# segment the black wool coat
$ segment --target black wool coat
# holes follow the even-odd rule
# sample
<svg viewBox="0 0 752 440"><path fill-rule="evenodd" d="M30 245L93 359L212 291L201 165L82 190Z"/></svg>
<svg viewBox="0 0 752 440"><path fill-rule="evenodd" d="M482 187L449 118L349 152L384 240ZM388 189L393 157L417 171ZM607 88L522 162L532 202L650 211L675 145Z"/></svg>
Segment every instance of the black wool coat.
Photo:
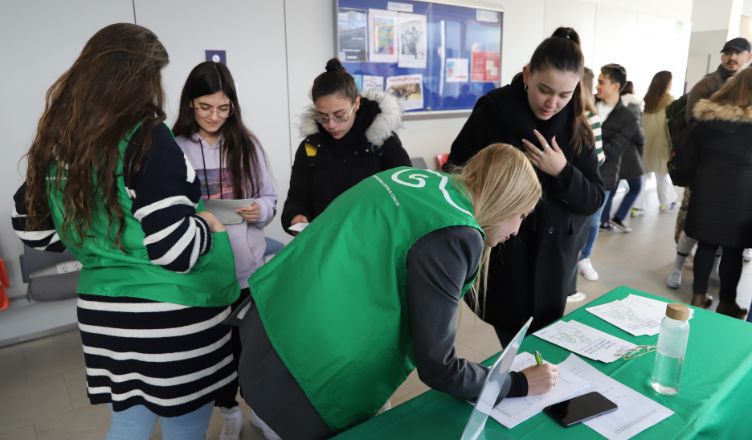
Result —
<svg viewBox="0 0 752 440"><path fill-rule="evenodd" d="M694 112L697 123L693 127L686 144L682 146L681 154L691 156L694 167L690 185L691 193L685 228L686 234L704 243L737 248L752 248L752 198L749 193L752 188L752 108L722 105L701 99L695 107Z"/></svg>
<svg viewBox="0 0 752 440"><path fill-rule="evenodd" d="M492 252L484 310L480 310L482 318L504 332L516 332L530 316L534 316L531 331L544 327L562 316L567 295L573 293L578 255L586 237L587 216L595 212L604 201L604 191L598 171L597 157L592 145L576 155L570 145L572 110L572 102L546 122L538 120L529 106L521 75L517 75L509 85L492 91L478 100L472 113L452 145L449 161L454 164L462 164L480 150L492 143L503 142L522 149L521 139L525 138L537 145L533 129L540 131L548 141L554 136L565 154L568 162L560 175L555 178L538 171L543 190L542 199L530 216L524 220L517 236L494 248Z"/></svg>

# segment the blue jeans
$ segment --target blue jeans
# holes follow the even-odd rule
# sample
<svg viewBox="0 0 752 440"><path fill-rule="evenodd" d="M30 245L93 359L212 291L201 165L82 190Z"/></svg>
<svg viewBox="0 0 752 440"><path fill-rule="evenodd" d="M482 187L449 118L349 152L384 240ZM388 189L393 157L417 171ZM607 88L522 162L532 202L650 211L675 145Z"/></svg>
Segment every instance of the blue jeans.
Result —
<svg viewBox="0 0 752 440"><path fill-rule="evenodd" d="M602 213L606 204L606 201L609 197L611 191L605 189L604 194L604 202L598 210L590 216L589 220L590 220L588 228L588 237L586 243L583 248L580 255L580 260L588 258L591 255L593 247L598 235L599 229L599 225Z"/></svg>
<svg viewBox="0 0 752 440"><path fill-rule="evenodd" d="M639 176L634 178L626 179L626 181L629 187L629 191L625 194L619 207L613 217L619 220L623 221L640 193L642 186L642 180L643 176ZM607 198L601 216L601 222L606 224L610 219L610 213L613 199L617 191L614 189Z"/></svg>
<svg viewBox="0 0 752 440"><path fill-rule="evenodd" d="M142 405L136 405L122 411L112 411L111 423L105 440L148 440L151 436L159 416ZM177 417L161 417L162 440L204 440L208 429L214 403L210 402L191 412Z"/></svg>

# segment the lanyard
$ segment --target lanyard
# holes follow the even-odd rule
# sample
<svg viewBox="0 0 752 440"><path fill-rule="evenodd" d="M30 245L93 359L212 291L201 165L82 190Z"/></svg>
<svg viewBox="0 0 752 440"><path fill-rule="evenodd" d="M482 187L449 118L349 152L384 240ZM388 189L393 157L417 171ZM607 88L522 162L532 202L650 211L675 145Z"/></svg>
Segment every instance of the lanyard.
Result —
<svg viewBox="0 0 752 440"><path fill-rule="evenodd" d="M207 169L204 152L204 148L203 143L199 135L198 140L200 145L203 167L204 178L205 177L204 181L206 192L207 199L211 198L208 184L208 178ZM223 164L222 155L222 145L220 145L219 156L219 187L220 199L223 199L223 193L222 170L222 162Z"/></svg>

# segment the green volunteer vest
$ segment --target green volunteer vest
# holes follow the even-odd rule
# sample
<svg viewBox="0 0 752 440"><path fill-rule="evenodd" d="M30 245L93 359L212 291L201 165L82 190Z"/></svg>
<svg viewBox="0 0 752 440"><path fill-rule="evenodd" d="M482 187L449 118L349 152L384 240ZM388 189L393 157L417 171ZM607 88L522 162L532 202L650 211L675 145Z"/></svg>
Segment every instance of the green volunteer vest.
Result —
<svg viewBox="0 0 752 440"><path fill-rule="evenodd" d="M125 296L199 307L216 307L228 305L235 301L240 293L235 277L233 256L227 233L212 233L212 247L209 253L200 257L188 273L177 273L153 264L150 260L143 242L145 237L140 224L131 213L132 201L127 192L123 177L123 159L129 140L140 124L118 144L120 156L117 167L118 200L124 213L124 228L121 238L123 250L115 245L116 228L110 226L103 206L98 206L92 217L92 224L82 242L77 244L77 234L73 228L63 232L64 210L62 184L59 191L55 189L54 181L48 180L49 201L52 218L59 236L65 245L83 265L77 290L81 293L109 296ZM50 176L55 176L55 165L50 170ZM199 210L203 209L203 205L199 203Z"/></svg>
<svg viewBox="0 0 752 440"><path fill-rule="evenodd" d="M414 368L406 298L406 256L415 242L432 231L453 226L468 226L481 230L474 218L471 202L451 181L448 176L437 172L400 167L369 177L340 196L289 245L249 279L250 290L267 334L276 351L327 425L336 432L374 415ZM463 296L472 283L462 288Z"/></svg>

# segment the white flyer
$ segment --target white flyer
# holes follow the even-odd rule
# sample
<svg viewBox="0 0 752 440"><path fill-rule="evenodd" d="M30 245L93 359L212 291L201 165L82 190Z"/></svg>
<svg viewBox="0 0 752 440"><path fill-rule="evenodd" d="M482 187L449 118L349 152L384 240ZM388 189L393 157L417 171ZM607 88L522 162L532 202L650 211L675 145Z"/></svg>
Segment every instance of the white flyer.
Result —
<svg viewBox="0 0 752 440"><path fill-rule="evenodd" d="M607 363L617 360L627 351L636 348L636 345L629 342L573 320L566 322L561 320L534 333L535 336L573 352L589 358Z"/></svg>

